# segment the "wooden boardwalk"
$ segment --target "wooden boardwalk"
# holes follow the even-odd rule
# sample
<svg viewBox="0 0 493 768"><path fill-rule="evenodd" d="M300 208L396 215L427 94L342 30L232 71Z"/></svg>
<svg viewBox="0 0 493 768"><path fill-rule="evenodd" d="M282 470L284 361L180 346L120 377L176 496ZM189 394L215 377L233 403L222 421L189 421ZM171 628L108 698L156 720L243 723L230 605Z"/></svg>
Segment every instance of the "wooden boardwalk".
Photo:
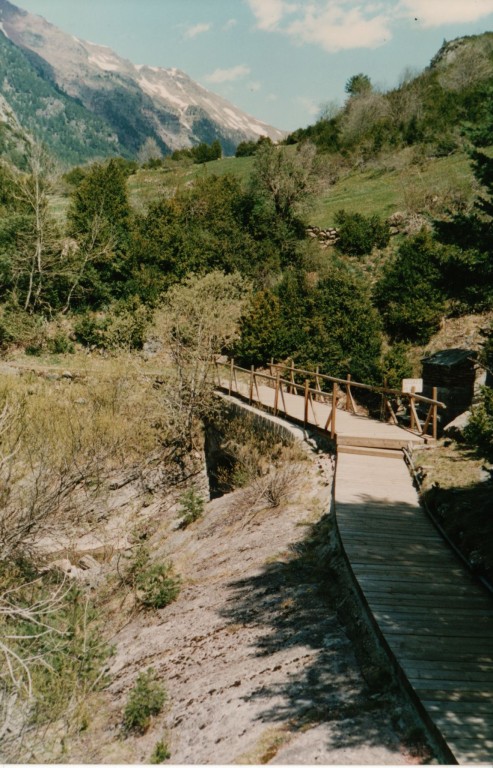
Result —
<svg viewBox="0 0 493 768"><path fill-rule="evenodd" d="M421 438L400 427L337 410L337 466L335 484L335 511L341 542L359 588L386 645L414 695L423 714L448 752L448 760L462 764L493 763L493 600L465 569L436 530L422 508L399 447L422 442ZM278 415L303 423L324 425L330 415L330 404L314 403L307 415L302 396L284 393L283 403L278 404ZM246 383L236 382L236 393L263 407L274 409L274 393L272 387L257 385L253 394ZM219 383L227 391L229 383L223 380Z"/></svg>

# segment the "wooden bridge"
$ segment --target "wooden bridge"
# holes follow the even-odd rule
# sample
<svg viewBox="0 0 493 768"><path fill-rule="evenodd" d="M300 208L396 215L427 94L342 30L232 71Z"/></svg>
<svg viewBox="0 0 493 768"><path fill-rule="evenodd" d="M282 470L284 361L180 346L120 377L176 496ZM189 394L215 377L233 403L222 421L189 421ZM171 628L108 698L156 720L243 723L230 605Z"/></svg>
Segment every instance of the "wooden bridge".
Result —
<svg viewBox="0 0 493 768"><path fill-rule="evenodd" d="M441 403L414 393L403 394L387 388L375 388L360 383L272 364L269 373L243 369L230 362L216 365L217 385L224 391L247 400L251 404L327 434L333 439L338 452L334 495L337 526L345 555L354 575L355 582L395 666L429 728L440 745L448 763L493 763L493 600L462 565L423 510L404 459L404 449L435 441L437 434L437 418ZM353 394L357 389L381 399L380 414L386 421L368 418L356 404ZM394 407L397 396L407 401L407 424L400 427Z"/></svg>

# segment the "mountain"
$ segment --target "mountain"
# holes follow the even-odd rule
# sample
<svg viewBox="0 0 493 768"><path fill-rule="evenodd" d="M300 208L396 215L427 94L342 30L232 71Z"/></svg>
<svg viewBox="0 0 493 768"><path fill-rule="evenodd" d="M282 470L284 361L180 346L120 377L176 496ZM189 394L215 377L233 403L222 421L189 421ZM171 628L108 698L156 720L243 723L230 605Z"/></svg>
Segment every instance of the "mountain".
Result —
<svg viewBox="0 0 493 768"><path fill-rule="evenodd" d="M283 132L248 115L221 97L203 88L180 70L135 65L119 56L109 48L80 40L60 30L41 17L28 13L5 0L0 0L0 93L12 109L22 127L48 143L62 160L74 162L96 156L115 154L134 157L149 138L154 139L164 153L218 139L227 155L233 153L239 142L267 136L276 141L283 137ZM72 145L65 149L66 142Z"/></svg>

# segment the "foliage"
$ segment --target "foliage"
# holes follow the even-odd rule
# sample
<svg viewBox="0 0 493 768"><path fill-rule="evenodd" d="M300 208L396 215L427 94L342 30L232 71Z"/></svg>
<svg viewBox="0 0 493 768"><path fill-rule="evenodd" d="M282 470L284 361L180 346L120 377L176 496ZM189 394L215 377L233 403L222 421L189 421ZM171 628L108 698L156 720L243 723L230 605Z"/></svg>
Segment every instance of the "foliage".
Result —
<svg viewBox="0 0 493 768"><path fill-rule="evenodd" d="M136 575L135 581L137 589L137 598L139 603L146 608L161 609L165 607L175 600L178 596L180 591L180 581L177 577L173 576L173 567L171 563L154 563Z"/></svg>
<svg viewBox="0 0 493 768"><path fill-rule="evenodd" d="M490 461L493 461L493 389L490 387L484 387L481 394L481 403L473 409L470 419L464 431L464 437L468 444L474 447L478 454Z"/></svg>
<svg viewBox="0 0 493 768"><path fill-rule="evenodd" d="M243 157L250 156L254 155L261 146L266 144L272 146L272 141L269 137L265 136L261 136L257 141L245 141L239 143L236 149L235 156L238 157Z"/></svg>
<svg viewBox="0 0 493 768"><path fill-rule="evenodd" d="M100 689L105 682L103 666L111 651L103 639L101 618L88 598L81 590L50 573L39 575L30 563L19 558L0 561L0 653L4 662L0 676L0 701L1 719L0 734L4 748L15 750L15 745L10 743L9 729L13 724L12 718L21 718L33 725L52 723L64 715L76 731L83 718L83 702L90 693Z"/></svg>
<svg viewBox="0 0 493 768"><path fill-rule="evenodd" d="M180 579L173 575L173 567L171 563L152 563L148 547L144 545L139 545L133 554L132 559L124 576L124 581L134 589L137 601L143 608L163 609L178 597L180 590Z"/></svg>
<svg viewBox="0 0 493 768"><path fill-rule="evenodd" d="M256 419L249 413L239 413L224 406L220 411L213 415L213 419L207 422L206 431L206 440L210 440L218 449L210 453L208 471L211 482L211 493L220 495L248 485L274 468L281 467L285 461L300 463L304 457L303 452L298 450L291 435L283 430L277 431L263 422Z"/></svg>
<svg viewBox="0 0 493 768"><path fill-rule="evenodd" d="M350 77L345 86L345 92L352 96L359 96L365 94L373 88L369 77L362 73Z"/></svg>
<svg viewBox="0 0 493 768"><path fill-rule="evenodd" d="M88 303L93 306L99 306L113 297L120 297L124 291L124 285L128 278L127 254L129 247L131 220L131 213L126 183L127 175L126 166L115 158L104 164L93 164L81 182L73 191L68 212L68 234L76 241L78 249L84 256L84 271L77 282L76 291L72 298L73 303Z"/></svg>
<svg viewBox="0 0 493 768"><path fill-rule="evenodd" d="M214 363L217 355L232 347L238 336L239 322L249 290L249 284L237 273L227 275L218 271L213 271L203 276L190 275L182 284L173 286L166 295L163 308L155 314L155 332L163 341L172 361L173 374L165 394L170 412L174 414L173 425L177 439L181 439L187 446L192 447L198 423L214 409Z"/></svg>
<svg viewBox="0 0 493 768"><path fill-rule="evenodd" d="M372 381L379 377L379 364L381 341L380 319L372 306L368 289L363 277L351 268L333 263L326 277L320 277L313 285L303 270L287 269L276 289L273 301L269 294L260 295L244 316L241 327L242 337L235 350L242 360L255 364L265 364L272 356L280 360L292 356L300 367L315 366L322 362L323 372L333 376L344 376L349 373L363 381ZM264 306L267 311L267 317L262 316Z"/></svg>
<svg viewBox="0 0 493 768"><path fill-rule="evenodd" d="M195 488L190 488L180 497L179 501L178 516L181 518L180 523L180 527L185 528L203 516L204 508L205 503L203 497L198 494Z"/></svg>
<svg viewBox="0 0 493 768"><path fill-rule="evenodd" d="M239 358L243 365L251 365L266 361L273 357L280 358L280 341L283 321L279 299L275 293L266 289L253 294L241 318L240 331L241 336L234 347L234 355Z"/></svg>
<svg viewBox="0 0 493 768"><path fill-rule="evenodd" d="M171 757L171 754L167 744L163 740L159 740L156 744L152 753L150 757L150 764L161 764Z"/></svg>
<svg viewBox="0 0 493 768"><path fill-rule="evenodd" d="M90 348L121 350L130 350L142 348L151 319L151 313L148 307L142 304L138 298L116 302L104 313L86 312L75 321L74 332L77 341Z"/></svg>
<svg viewBox="0 0 493 768"><path fill-rule="evenodd" d="M397 342L390 347L384 356L382 365L383 375L387 382L388 388L400 389L403 378L411 378L413 374L413 367L409 355L411 349L410 345L403 342Z"/></svg>
<svg viewBox="0 0 493 768"><path fill-rule="evenodd" d="M460 213L445 221L435 221L436 238L450 247L443 265L443 279L450 297L455 303L456 313L487 310L493 305L493 266L490 255L493 248L492 224L493 220L493 159L483 152L475 150L471 152L471 162L474 175L482 190L474 202L473 210L469 213Z"/></svg>
<svg viewBox="0 0 493 768"><path fill-rule="evenodd" d="M435 241L429 233L423 231L417 235L403 242L398 251L397 255L386 264L381 278L375 288L375 300L383 318L385 326L394 340L426 343L437 328L446 308L446 295L442 286L442 261L445 255L446 249Z"/></svg>
<svg viewBox="0 0 493 768"><path fill-rule="evenodd" d="M205 142L201 142L195 147L176 150L172 153L171 158L176 161L188 158L197 164L202 164L222 158L222 149L220 141L215 138L210 145Z"/></svg>
<svg viewBox="0 0 493 768"><path fill-rule="evenodd" d="M390 229L387 222L382 222L378 216L372 216L366 217L359 213L349 213L341 209L336 216L336 224L339 236L337 246L339 250L346 254L354 256L360 256L371 253L374 248L384 248L388 245L390 238Z"/></svg>
<svg viewBox="0 0 493 768"><path fill-rule="evenodd" d="M167 698L166 692L163 686L160 682L154 669L151 667L145 672L140 673L133 688L130 693L123 715L123 729L126 734L134 733L138 735L143 735L148 729L150 725L152 717L160 713Z"/></svg>

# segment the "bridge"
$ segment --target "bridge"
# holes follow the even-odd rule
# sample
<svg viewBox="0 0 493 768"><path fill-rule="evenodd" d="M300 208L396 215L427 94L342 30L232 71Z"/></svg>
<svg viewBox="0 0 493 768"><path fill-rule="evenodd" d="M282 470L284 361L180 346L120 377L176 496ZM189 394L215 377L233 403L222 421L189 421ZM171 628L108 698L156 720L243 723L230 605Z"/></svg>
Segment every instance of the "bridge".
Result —
<svg viewBox="0 0 493 768"><path fill-rule="evenodd" d="M272 363L269 372L244 369L230 361L216 364L216 385L224 392L240 398L257 407L326 435L335 445L337 455L334 500L336 522L343 551L354 577L355 585L395 669L449 764L493 763L493 598L471 575L445 541L421 505L404 457L410 450L436 441L440 404L433 391L433 398L355 382L349 377L342 379ZM380 399L380 419L372 418L355 402L354 392L361 391L375 408ZM406 403L406 425L399 425L395 404L397 396Z"/></svg>

